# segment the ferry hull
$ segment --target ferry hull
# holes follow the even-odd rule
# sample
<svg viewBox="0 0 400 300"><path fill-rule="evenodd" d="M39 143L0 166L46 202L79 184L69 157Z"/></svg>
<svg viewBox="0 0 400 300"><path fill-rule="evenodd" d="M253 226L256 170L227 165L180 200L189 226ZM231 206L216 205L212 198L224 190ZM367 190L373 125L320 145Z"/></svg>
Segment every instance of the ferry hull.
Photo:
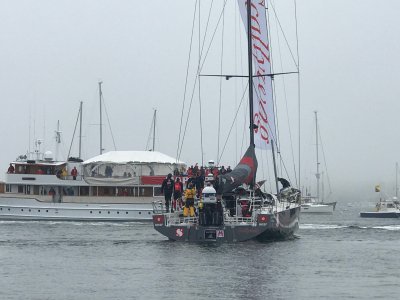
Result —
<svg viewBox="0 0 400 300"><path fill-rule="evenodd" d="M126 222L133 221L152 221L153 209L151 204L116 204L112 203L106 204L68 203L63 203L41 202L34 198L24 198L0 197L0 220L42 220L75 221L109 221L113 222L118 221Z"/></svg>

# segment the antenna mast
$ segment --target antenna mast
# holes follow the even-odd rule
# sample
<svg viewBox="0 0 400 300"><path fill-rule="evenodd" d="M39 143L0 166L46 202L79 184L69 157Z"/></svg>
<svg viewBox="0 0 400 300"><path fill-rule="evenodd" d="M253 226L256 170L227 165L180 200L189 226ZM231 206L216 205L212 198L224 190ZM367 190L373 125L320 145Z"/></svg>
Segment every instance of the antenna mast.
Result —
<svg viewBox="0 0 400 300"><path fill-rule="evenodd" d="M81 151L81 146L82 142L81 144L82 138L82 121L83 103L81 100L80 104L80 108L79 112L80 118L80 125L79 142L79 158L82 158Z"/></svg>
<svg viewBox="0 0 400 300"><path fill-rule="evenodd" d="M155 109L154 108L153 123L153 143L152 150L154 153L155 149L155 139L156 123L156 114L157 110Z"/></svg>
<svg viewBox="0 0 400 300"><path fill-rule="evenodd" d="M102 140L102 81L99 81L99 98L100 116L100 155L101 155L103 151Z"/></svg>

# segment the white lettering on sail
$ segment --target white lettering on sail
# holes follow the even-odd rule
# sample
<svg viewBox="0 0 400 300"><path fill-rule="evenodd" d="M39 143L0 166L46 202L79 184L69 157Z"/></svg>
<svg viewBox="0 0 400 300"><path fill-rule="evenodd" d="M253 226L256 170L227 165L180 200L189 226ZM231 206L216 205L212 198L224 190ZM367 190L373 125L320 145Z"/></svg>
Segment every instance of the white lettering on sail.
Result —
<svg viewBox="0 0 400 300"><path fill-rule="evenodd" d="M258 75L271 74L270 53L266 17L265 0L238 0L239 9L247 32L247 6L250 1L251 5L251 28L252 50L254 73L252 74ZM266 149L271 149L271 140L275 135L275 121L272 91L272 80L270 76L258 76L253 78L253 116L254 124L258 127L254 131L255 144L257 148Z"/></svg>

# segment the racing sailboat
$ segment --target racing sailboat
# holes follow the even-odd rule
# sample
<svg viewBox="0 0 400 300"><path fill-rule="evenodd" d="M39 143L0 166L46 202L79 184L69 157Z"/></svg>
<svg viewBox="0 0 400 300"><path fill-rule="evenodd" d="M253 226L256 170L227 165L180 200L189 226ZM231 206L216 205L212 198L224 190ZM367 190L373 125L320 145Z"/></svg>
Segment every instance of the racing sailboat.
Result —
<svg viewBox="0 0 400 300"><path fill-rule="evenodd" d="M256 1L238 0L239 9L247 32L248 60L248 79L249 83L250 139L248 148L241 160L232 172L218 176L211 187L211 181L203 190L199 200L196 215L183 215L178 211L172 212L158 210L159 203L154 203L153 225L156 230L171 240L190 242L240 242L255 239L263 241L291 238L299 227L300 199L300 190L292 188L289 184L279 190L277 171L275 161L275 127L272 94L272 77L270 61L270 54L266 18L266 9L264 1ZM270 150L273 156L275 179L277 194L261 192L260 184L256 182L257 162L255 148Z"/></svg>

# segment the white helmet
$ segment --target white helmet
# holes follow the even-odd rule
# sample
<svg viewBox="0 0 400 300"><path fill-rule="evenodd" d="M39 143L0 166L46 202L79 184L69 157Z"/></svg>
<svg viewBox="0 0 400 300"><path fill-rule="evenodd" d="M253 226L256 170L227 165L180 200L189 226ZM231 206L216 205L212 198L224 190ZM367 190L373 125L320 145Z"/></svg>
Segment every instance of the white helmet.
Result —
<svg viewBox="0 0 400 300"><path fill-rule="evenodd" d="M216 190L211 186L206 186L202 191L203 198L203 202L206 203L216 203Z"/></svg>

